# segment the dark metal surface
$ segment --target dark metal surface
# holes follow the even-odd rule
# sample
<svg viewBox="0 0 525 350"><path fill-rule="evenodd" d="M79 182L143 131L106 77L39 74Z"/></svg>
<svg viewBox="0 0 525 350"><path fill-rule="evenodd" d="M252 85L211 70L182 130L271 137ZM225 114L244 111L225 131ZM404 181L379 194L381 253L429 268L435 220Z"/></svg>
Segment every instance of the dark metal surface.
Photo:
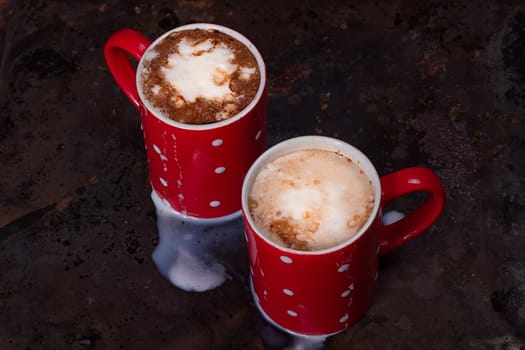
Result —
<svg viewBox="0 0 525 350"><path fill-rule="evenodd" d="M411 1L357 2L327 1L196 1L38 1L0 0L0 349L260 349L285 346L288 337L268 337L268 327L254 308L245 278L234 277L216 290L203 293L187 293L175 288L159 274L150 257L157 241L155 212L150 199L146 163L138 114L115 84L104 63L102 49L110 33L129 26L152 39L171 27L192 22L212 22L229 26L247 35L258 47L267 63L269 78L269 145L297 135L318 134L338 137L363 149L383 174L408 166L422 165L434 168L443 179L449 197L444 214L428 232L382 259L375 303L359 323L325 342L326 349L525 349L525 95L525 5L520 1L484 1L426 2ZM247 270L247 258L240 253L233 262Z"/></svg>

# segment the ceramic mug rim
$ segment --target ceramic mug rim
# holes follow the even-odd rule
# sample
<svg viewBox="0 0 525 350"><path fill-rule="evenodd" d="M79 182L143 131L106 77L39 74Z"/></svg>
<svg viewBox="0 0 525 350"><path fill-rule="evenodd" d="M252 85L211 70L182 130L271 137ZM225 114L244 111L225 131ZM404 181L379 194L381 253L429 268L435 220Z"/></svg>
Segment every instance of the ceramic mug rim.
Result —
<svg viewBox="0 0 525 350"><path fill-rule="evenodd" d="M261 154L251 166L244 179L241 193L242 197L241 205L243 216L254 233L272 247L289 254L318 256L339 251L351 245L366 233L373 224L379 213L381 197L381 185L380 178L374 166L367 156L360 150L354 146L341 140L332 137L313 135L301 136L285 140L271 147ZM248 208L248 199L250 190L256 176L264 165L280 156L293 151L307 149L316 149L327 150L337 152L357 162L362 169L371 181L374 189L374 203L373 208L366 222L357 233L350 238L334 246L322 249L306 251L289 248L276 243L264 235L258 228L250 214Z"/></svg>
<svg viewBox="0 0 525 350"><path fill-rule="evenodd" d="M141 57L137 66L135 79L138 95L142 104L148 112L160 120L167 124L181 129L192 130L210 130L220 128L232 124L246 116L249 112L253 110L262 97L266 86L266 67L261 54L255 45L246 37L242 34L230 28L221 25L209 23L192 23L174 28L166 32L153 41L144 52ZM183 123L164 116L145 98L141 87L142 83L141 74L144 68L144 62L148 54L159 42L172 33L185 30L190 30L193 29L208 29L217 30L236 39L248 48L255 58L258 64L260 79L259 86L256 94L249 104L237 114L232 117L220 121L204 124L195 124Z"/></svg>

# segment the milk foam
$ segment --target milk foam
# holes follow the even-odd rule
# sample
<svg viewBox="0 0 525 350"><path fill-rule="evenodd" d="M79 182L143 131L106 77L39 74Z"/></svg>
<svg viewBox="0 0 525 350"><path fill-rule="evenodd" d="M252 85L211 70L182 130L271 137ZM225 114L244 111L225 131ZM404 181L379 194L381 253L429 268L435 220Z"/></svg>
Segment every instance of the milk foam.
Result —
<svg viewBox="0 0 525 350"><path fill-rule="evenodd" d="M203 29L192 29L172 32L153 45L144 56L142 69L140 75L141 79L140 86L145 99L151 103L151 109L166 117L183 123L196 124L210 123L230 118L241 112L256 96L261 79L256 58L246 45L238 40L222 32Z"/></svg>
<svg viewBox="0 0 525 350"><path fill-rule="evenodd" d="M283 245L299 250L315 250L329 248L351 238L367 220L374 203L374 191L369 179L356 163L336 153L322 150L302 150L283 155L265 166L256 177L250 193L250 212L257 226L265 232L269 238Z"/></svg>
<svg viewBox="0 0 525 350"><path fill-rule="evenodd" d="M218 223L204 223L184 216L172 209L167 202L161 199L156 193L152 191L152 198L157 214L157 224L159 237L158 244L153 253L152 258L160 273L176 287L189 292L201 292L210 290L218 287L233 276L241 277L243 272L239 271L238 263L230 260L234 257L238 257L245 254L244 238L242 234L243 227L241 218L237 217L230 220Z"/></svg>
<svg viewBox="0 0 525 350"><path fill-rule="evenodd" d="M188 102L194 102L198 96L206 99L223 101L234 98L233 93L229 86L230 77L239 67L231 63L235 56L232 50L222 43L214 47L210 40L196 43L191 42L184 38L177 44L178 52L169 55L168 64L161 69L164 74L166 81Z"/></svg>
<svg viewBox="0 0 525 350"><path fill-rule="evenodd" d="M391 211L386 212L383 214L382 221L383 225L389 225L394 223L404 218L405 214L401 212L393 210Z"/></svg>
<svg viewBox="0 0 525 350"><path fill-rule="evenodd" d="M284 349L287 350L320 350L324 348L324 343L327 337L319 336L293 336L292 342L289 346Z"/></svg>
<svg viewBox="0 0 525 350"><path fill-rule="evenodd" d="M328 336L306 336L292 335L279 330L269 323L266 323L261 325L256 325L256 329L266 345L272 348L277 348L287 350L319 350L324 349L324 343Z"/></svg>

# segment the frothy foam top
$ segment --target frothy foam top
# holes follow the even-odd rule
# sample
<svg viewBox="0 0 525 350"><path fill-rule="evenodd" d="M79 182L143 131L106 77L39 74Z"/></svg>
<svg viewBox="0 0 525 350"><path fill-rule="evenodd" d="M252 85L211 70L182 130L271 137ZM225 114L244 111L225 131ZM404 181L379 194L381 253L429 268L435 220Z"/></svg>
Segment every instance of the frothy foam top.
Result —
<svg viewBox="0 0 525 350"><path fill-rule="evenodd" d="M171 33L146 54L142 74L142 90L148 100L160 111L172 119L187 123L208 123L229 118L240 112L254 98L259 86L260 78L255 58L246 46L237 40L221 32L201 29L195 29Z"/></svg>
<svg viewBox="0 0 525 350"><path fill-rule="evenodd" d="M239 69L237 66L231 63L234 57L233 51L224 44L220 44L214 47L210 40L195 43L191 42L185 38L178 43L178 53L171 54L168 58L168 63L162 68L166 81L170 83L173 88L177 90L182 98L186 101L191 102L195 102L196 98L200 97L208 99L223 101L227 99L231 100L234 98L233 93L229 87L229 83L232 73Z"/></svg>
<svg viewBox="0 0 525 350"><path fill-rule="evenodd" d="M335 152L314 149L291 152L282 156L267 164L257 176L252 187L249 199L250 212L257 226L264 231L271 240L288 247L301 250L317 250L331 247L349 239L356 234L367 220L374 205L374 190L369 179L355 162Z"/></svg>

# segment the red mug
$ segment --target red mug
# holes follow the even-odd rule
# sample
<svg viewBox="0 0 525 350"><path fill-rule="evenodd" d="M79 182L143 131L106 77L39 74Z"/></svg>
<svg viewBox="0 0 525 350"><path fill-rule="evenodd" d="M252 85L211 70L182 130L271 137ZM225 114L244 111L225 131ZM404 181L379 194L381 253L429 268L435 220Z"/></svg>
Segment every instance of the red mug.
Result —
<svg viewBox="0 0 525 350"><path fill-rule="evenodd" d="M116 81L130 101L140 112L148 162L150 181L154 191L176 211L181 214L200 219L215 219L238 215L241 208L240 198L243 179L252 162L266 149L266 73L265 64L257 48L243 35L231 29L214 24L198 23L178 27L164 34L152 43L138 32L128 29L121 30L112 35L105 44L104 54L108 66ZM157 113L147 100L139 87L144 58L154 46L171 32L197 28L220 31L238 40L248 48L256 59L260 74L260 82L257 93L251 103L239 113L228 119L208 124L188 124L175 121ZM128 60L127 54L139 61L136 72Z"/></svg>
<svg viewBox="0 0 525 350"><path fill-rule="evenodd" d="M420 167L405 168L380 178L370 160L360 151L347 143L333 138L318 136L304 136L287 140L270 148L255 161L245 177L242 192L242 208L249 258L252 295L261 314L272 324L292 334L301 336L324 337L338 333L359 320L369 307L375 294L379 257L387 253L420 234L438 218L444 206L445 194L441 181L435 173L428 169ZM358 163L370 180L375 191L373 208L365 224L352 238L333 247L320 250L306 251L287 248L270 240L256 225L249 211L248 201L251 188L257 175L265 165L284 154L302 149L319 149L337 152ZM421 206L397 222L384 226L381 221L383 208L397 198L415 191L429 192L430 196Z"/></svg>

